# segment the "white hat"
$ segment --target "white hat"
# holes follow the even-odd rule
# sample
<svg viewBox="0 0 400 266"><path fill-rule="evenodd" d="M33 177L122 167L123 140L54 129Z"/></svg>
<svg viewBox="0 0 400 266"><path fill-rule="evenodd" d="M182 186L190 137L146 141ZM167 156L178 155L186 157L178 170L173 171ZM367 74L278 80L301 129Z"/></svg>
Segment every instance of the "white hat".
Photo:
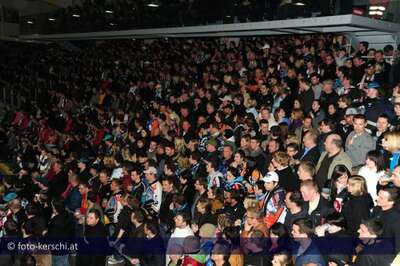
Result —
<svg viewBox="0 0 400 266"><path fill-rule="evenodd" d="M113 170L111 177L111 179L121 179L123 176L123 168L117 168Z"/></svg>
<svg viewBox="0 0 400 266"><path fill-rule="evenodd" d="M345 112L345 114L346 116L351 115L357 115L358 113L356 109L354 108L347 108Z"/></svg>
<svg viewBox="0 0 400 266"><path fill-rule="evenodd" d="M146 170L143 172L146 174L155 174L156 176L157 172L157 169L155 167L151 166Z"/></svg>
<svg viewBox="0 0 400 266"><path fill-rule="evenodd" d="M263 44L265 45L261 48L264 49L270 49L270 45L266 43L267 44Z"/></svg>
<svg viewBox="0 0 400 266"><path fill-rule="evenodd" d="M277 173L275 172L268 172L261 180L265 182L279 182L279 177Z"/></svg>

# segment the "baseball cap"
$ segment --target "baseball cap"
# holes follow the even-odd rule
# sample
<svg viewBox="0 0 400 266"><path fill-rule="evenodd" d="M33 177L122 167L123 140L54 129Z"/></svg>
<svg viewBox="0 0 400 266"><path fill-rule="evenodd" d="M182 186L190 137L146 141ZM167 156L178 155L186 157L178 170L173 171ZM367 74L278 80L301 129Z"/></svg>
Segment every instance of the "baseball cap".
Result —
<svg viewBox="0 0 400 266"><path fill-rule="evenodd" d="M157 169L155 167L151 166L146 170L143 172L146 174L157 174Z"/></svg>
<svg viewBox="0 0 400 266"><path fill-rule="evenodd" d="M79 160L80 163L85 163L86 164L90 161L85 157L81 157Z"/></svg>
<svg viewBox="0 0 400 266"><path fill-rule="evenodd" d="M346 116L353 115L357 115L358 113L356 109L354 108L347 108L345 114Z"/></svg>
<svg viewBox="0 0 400 266"><path fill-rule="evenodd" d="M379 83L377 82L371 82L369 83L368 84L368 89L377 89L381 87Z"/></svg>
<svg viewBox="0 0 400 266"><path fill-rule="evenodd" d="M268 172L262 179L262 181L267 182L279 182L279 177L277 173L275 172Z"/></svg>
<svg viewBox="0 0 400 266"><path fill-rule="evenodd" d="M9 202L17 198L19 196L14 192L11 192L7 193L4 197L3 195L3 199L5 202Z"/></svg>

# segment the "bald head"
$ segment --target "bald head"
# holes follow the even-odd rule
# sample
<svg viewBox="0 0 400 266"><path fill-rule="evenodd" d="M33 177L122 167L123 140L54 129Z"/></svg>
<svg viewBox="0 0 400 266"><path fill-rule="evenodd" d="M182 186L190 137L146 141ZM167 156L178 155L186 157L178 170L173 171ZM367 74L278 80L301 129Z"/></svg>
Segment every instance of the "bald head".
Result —
<svg viewBox="0 0 400 266"><path fill-rule="evenodd" d="M325 143L325 150L330 154L335 154L341 150L342 146L342 141L341 137L337 134L331 134L326 138Z"/></svg>

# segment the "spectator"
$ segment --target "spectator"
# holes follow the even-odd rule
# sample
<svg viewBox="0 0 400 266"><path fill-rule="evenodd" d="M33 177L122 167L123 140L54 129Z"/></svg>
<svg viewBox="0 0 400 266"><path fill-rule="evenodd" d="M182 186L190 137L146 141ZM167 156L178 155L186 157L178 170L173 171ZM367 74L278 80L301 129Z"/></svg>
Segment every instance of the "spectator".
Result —
<svg viewBox="0 0 400 266"><path fill-rule="evenodd" d="M398 227L391 221L395 221L400 218L398 212L395 207L395 203L397 202L398 194L396 189L390 188L383 188L378 192L377 205L373 210L372 217L376 218L382 223L383 227L382 237L386 237L391 239L391 240L394 245L394 249L396 254L400 248L400 233Z"/></svg>
<svg viewBox="0 0 400 266"><path fill-rule="evenodd" d="M303 161L309 161L315 164L317 163L320 156L320 153L317 146L317 135L313 132L311 131L307 131L303 136L304 149L300 152L299 159Z"/></svg>
<svg viewBox="0 0 400 266"><path fill-rule="evenodd" d="M279 186L285 190L286 191L294 191L298 189L299 185L299 181L297 176L292 170L289 166L289 156L285 153L280 151L273 153L273 158L271 162L272 166L279 178Z"/></svg>
<svg viewBox="0 0 400 266"><path fill-rule="evenodd" d="M266 176L264 176L262 180L264 181L265 187L268 193L264 199L263 206L264 221L269 228L278 221L284 210L284 196L285 192L279 185L279 175L275 172L268 172Z"/></svg>
<svg viewBox="0 0 400 266"><path fill-rule="evenodd" d="M355 115L353 121L354 131L350 133L346 140L346 153L351 160L353 168L358 170L358 168L363 164L363 160L368 152L375 149L375 143L372 138L370 134L366 132L365 127L367 122L365 116L361 115Z"/></svg>
<svg viewBox="0 0 400 266"><path fill-rule="evenodd" d="M374 254L374 251L383 250L387 249L388 247L384 242L374 240L383 235L383 224L378 219L372 218L367 220L361 224L358 231L360 239L364 242L365 245L362 251L358 253L354 265L360 266L363 265L381 265L390 264L393 259L393 255L380 255Z"/></svg>
<svg viewBox="0 0 400 266"><path fill-rule="evenodd" d="M357 174L361 176L366 180L368 191L374 201L376 200L377 196L377 185L380 178L381 178L385 175L384 170L384 160L383 156L378 152L380 151L369 151L367 154L365 164L363 167L362 166Z"/></svg>
<svg viewBox="0 0 400 266"><path fill-rule="evenodd" d="M326 217L332 210L329 203L326 199L322 197L319 191L318 186L316 182L311 180L306 180L301 183L300 190L302 196L305 203L304 209L308 214L311 221L314 226L320 225L323 221L324 217Z"/></svg>
<svg viewBox="0 0 400 266"><path fill-rule="evenodd" d="M314 235L313 224L309 219L302 218L297 220L293 224L292 234L295 241L299 243L298 252L296 252L295 265L297 266L304 265L309 263L313 263L317 265L325 265L325 262L317 247L313 242L311 238Z"/></svg>
<svg viewBox="0 0 400 266"><path fill-rule="evenodd" d="M365 179L360 176L353 176L349 178L348 185L349 198L343 203L342 213L346 221L346 227L349 233L353 235L356 235L357 230L362 221L369 218L371 210L374 204L370 195L368 192Z"/></svg>

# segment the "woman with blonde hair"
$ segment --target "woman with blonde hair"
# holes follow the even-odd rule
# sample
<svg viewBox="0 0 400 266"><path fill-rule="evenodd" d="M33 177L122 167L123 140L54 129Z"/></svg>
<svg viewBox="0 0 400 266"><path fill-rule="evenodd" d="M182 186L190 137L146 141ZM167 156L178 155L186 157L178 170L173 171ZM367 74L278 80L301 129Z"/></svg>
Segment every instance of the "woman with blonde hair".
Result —
<svg viewBox="0 0 400 266"><path fill-rule="evenodd" d="M389 166L390 171L393 171L395 167L399 165L400 163L400 132L387 132L382 140L382 146L383 148L386 152L385 156L388 164Z"/></svg>
<svg viewBox="0 0 400 266"><path fill-rule="evenodd" d="M347 232L353 235L353 236L357 236L357 231L362 221L370 217L370 211L374 206L372 198L370 194L368 193L366 181L362 176L355 175L349 178L347 187L349 194L343 205L342 212L346 222Z"/></svg>

